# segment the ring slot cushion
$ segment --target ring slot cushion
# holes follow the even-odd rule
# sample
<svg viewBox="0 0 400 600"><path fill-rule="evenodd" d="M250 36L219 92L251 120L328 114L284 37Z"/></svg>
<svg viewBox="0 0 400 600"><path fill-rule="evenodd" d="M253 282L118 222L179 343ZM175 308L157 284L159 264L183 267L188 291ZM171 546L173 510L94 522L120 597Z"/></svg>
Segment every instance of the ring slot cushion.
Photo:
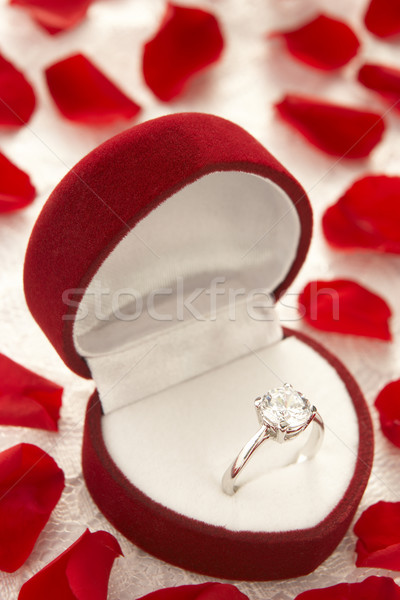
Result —
<svg viewBox="0 0 400 600"><path fill-rule="evenodd" d="M233 123L212 115L185 113L162 117L139 125L102 144L74 167L54 190L37 220L27 250L24 275L26 299L33 315L66 364L77 374L95 380L96 389L87 406L82 455L84 476L91 495L108 520L132 542L161 559L190 570L225 579L264 580L294 577L309 573L331 554L350 525L369 478L373 452L372 428L366 404L355 381L339 360L309 338L281 327L273 304L291 283L305 259L311 238L312 218L308 198L301 186L253 137ZM304 442L304 437L282 445L269 441L263 444L240 475L240 488L234 496L224 494L220 483L224 471L258 427L252 400L285 380L314 402L327 425L324 441L315 459L299 464L289 464Z"/></svg>

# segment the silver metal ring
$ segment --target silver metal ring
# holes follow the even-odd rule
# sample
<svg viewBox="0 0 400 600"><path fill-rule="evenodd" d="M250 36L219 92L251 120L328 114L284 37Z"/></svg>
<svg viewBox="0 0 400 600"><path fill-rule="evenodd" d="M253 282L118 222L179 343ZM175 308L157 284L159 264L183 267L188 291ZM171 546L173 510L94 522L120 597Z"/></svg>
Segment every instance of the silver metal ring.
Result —
<svg viewBox="0 0 400 600"><path fill-rule="evenodd" d="M255 399L255 407L261 427L242 449L234 461L224 474L222 481L222 487L224 492L229 495L233 495L239 487L236 481L248 461L258 447L265 441L270 439L282 443L294 439L303 432L312 424L312 430L310 435L294 461L289 464L299 463L314 457L322 444L324 432L324 423L316 408L301 392L297 391L289 384L285 383L282 387L271 389L263 396Z"/></svg>

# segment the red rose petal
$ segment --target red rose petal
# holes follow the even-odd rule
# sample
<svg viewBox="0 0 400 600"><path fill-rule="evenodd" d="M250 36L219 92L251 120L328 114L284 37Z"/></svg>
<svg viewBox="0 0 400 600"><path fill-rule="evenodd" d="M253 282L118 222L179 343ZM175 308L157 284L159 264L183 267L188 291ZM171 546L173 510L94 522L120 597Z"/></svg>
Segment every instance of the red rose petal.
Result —
<svg viewBox="0 0 400 600"><path fill-rule="evenodd" d="M388 100L398 110L400 110L400 69L389 67L383 65L369 64L364 64L360 69L358 73L358 80L366 87L375 91Z"/></svg>
<svg viewBox="0 0 400 600"><path fill-rule="evenodd" d="M248 597L238 590L234 585L210 582L201 584L180 586L161 589L144 596L138 600L248 600Z"/></svg>
<svg viewBox="0 0 400 600"><path fill-rule="evenodd" d="M400 380L396 380L386 385L379 393L375 401L375 406L379 413L381 427L384 434L392 443L398 447L400 447Z"/></svg>
<svg viewBox="0 0 400 600"><path fill-rule="evenodd" d="M326 210L322 218L323 231L328 242L337 248L352 248L369 249L380 252L400 254L400 177L393 177L382 175L364 176L356 181L343 195L337 202Z"/></svg>
<svg viewBox="0 0 400 600"><path fill-rule="evenodd" d="M311 590L304 592L297 596L295 600L400 600L400 589L392 579L388 577L382 577L372 576L359 583L343 583L325 588Z"/></svg>
<svg viewBox="0 0 400 600"><path fill-rule="evenodd" d="M22 127L28 122L35 108L36 100L34 90L21 71L20 71L0 54L0 126L13 127Z"/></svg>
<svg viewBox="0 0 400 600"><path fill-rule="evenodd" d="M384 132L385 127L381 116L375 113L358 110L299 95L286 95L283 100L275 106L282 118L301 133L308 141L327 153L336 156L357 159L367 157L380 140Z"/></svg>
<svg viewBox="0 0 400 600"><path fill-rule="evenodd" d="M317 281L309 282L299 297L299 310L309 325L319 330L376 338L384 340L390 340L391 336L387 320L391 317L391 310L382 298L353 281L347 280L331 280L329 281Z"/></svg>
<svg viewBox="0 0 400 600"><path fill-rule="evenodd" d="M32 184L28 175L17 167L2 154L0 152L0 213L6 213L21 209L30 204L34 199L36 195L36 191Z"/></svg>
<svg viewBox="0 0 400 600"><path fill-rule="evenodd" d="M358 538L356 548L357 556L356 565L359 567L371 567L388 569L400 571L400 502L388 502L380 501L365 510L357 522L354 527L354 531Z"/></svg>
<svg viewBox="0 0 400 600"><path fill-rule="evenodd" d="M19 444L0 453L0 571L13 572L23 564L30 554L39 535L49 518L61 495L64 485L64 476L62 471L51 457L38 447L30 444Z"/></svg>
<svg viewBox="0 0 400 600"><path fill-rule="evenodd" d="M84 534L65 551L35 575L23 585L18 596L18 600L52 600L56 598L64 600L106 600L108 583L111 570L115 558L122 555L121 549L116 539L110 533L103 531L91 532L87 529Z"/></svg>
<svg viewBox="0 0 400 600"><path fill-rule="evenodd" d="M65 118L76 122L86 124L105 124L120 119L130 119L136 116L141 108L123 93L92 63L83 54L76 54L52 65L46 69L45 73L48 86L56 105Z"/></svg>
<svg viewBox="0 0 400 600"><path fill-rule="evenodd" d="M218 60L223 49L224 41L217 19L209 12L196 8L180 6L168 3L167 10L160 27L154 38L147 42L144 47L143 62L143 73L146 83L157 97L164 101L168 101L180 94L188 80L196 73Z"/></svg>
<svg viewBox="0 0 400 600"><path fill-rule="evenodd" d="M356 36L350 27L343 22L321 14L308 23L295 30L273 34L284 38L289 52L297 59L313 67L324 70L331 70L339 68L345 65L357 54L360 44Z"/></svg>
<svg viewBox="0 0 400 600"><path fill-rule="evenodd" d="M399 34L400 32L400 4L398 0L371 0L364 18L365 25L370 32L379 37L384 38Z"/></svg>
<svg viewBox="0 0 400 600"><path fill-rule="evenodd" d="M0 425L17 425L54 431L58 430L57 422L59 417L63 388L25 368L4 355L0 353Z"/></svg>
<svg viewBox="0 0 400 600"><path fill-rule="evenodd" d="M56 2L53 0L9 0L10 5L19 6L27 11L31 17L43 28L52 35L71 28L79 23L86 15L88 8L93 0L57 0Z"/></svg>

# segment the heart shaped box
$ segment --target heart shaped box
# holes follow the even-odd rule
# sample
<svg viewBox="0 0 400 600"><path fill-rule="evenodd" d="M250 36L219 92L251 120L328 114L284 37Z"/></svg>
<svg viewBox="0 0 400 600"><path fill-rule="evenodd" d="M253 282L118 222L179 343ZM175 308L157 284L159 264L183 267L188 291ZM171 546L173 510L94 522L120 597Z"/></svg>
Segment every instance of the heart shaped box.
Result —
<svg viewBox="0 0 400 600"><path fill-rule="evenodd" d="M171 115L140 124L101 145L76 165L53 191L32 232L25 261L25 295L32 314L67 365L77 374L95 380L97 389L88 402L83 445L83 474L92 497L109 521L131 541L152 554L175 565L215 577L240 580L265 580L297 577L311 572L332 553L350 525L368 480L373 456L373 437L369 413L356 382L339 360L311 339L281 327L270 295L278 299L294 278L305 258L311 237L312 217L309 202L301 186L253 137L233 123L211 115L188 113ZM323 444L314 460L288 466L305 438L283 444L263 443L241 476L243 484L233 497L222 493L221 475L258 427L251 401L268 389L281 384L281 379L292 383L316 404L327 426Z"/></svg>

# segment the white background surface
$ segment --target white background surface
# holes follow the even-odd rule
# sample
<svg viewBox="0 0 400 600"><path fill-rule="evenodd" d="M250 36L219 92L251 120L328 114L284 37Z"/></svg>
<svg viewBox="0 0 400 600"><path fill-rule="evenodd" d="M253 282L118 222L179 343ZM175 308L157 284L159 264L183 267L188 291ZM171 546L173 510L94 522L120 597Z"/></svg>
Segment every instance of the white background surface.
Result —
<svg viewBox="0 0 400 600"><path fill-rule="evenodd" d="M290 292L296 294L310 278L351 277L380 292L393 308L394 314L391 323L394 341L390 344L351 337L310 332L343 359L356 377L371 406L378 391L385 383L400 376L400 325L397 301L400 291L400 257L372 255L348 255L328 250L321 236L320 217L325 207L332 203L355 178L367 172L399 174L400 156L400 120L398 115L387 114L387 134L367 161L351 162L332 159L315 150L275 118L271 104L288 91L312 93L349 104L383 111L386 105L355 82L354 73L361 59L399 64L400 46L373 39L361 26L361 17L365 10L366 0L338 0L334 3L320 0L203 0L201 5L212 10L219 18L225 35L226 47L222 60L211 70L199 76L181 98L170 104L159 103L143 83L140 67L141 46L156 30L164 8L164 0L103 0L92 5L88 19L73 31L53 37L38 28L23 11L10 7L0 0L0 51L28 75L38 95L38 108L28 126L16 133L0 133L0 150L30 174L39 194L34 204L18 214L0 217L0 350L31 369L65 386L60 432L55 434L10 427L0 427L0 450L22 441L36 443L52 455L65 472L66 486L62 497L25 565L13 575L0 574L0 592L3 600L15 599L23 583L78 538L87 526L92 530L105 529L117 535L125 556L116 562L111 575L109 594L111 600L131 599L165 586L202 582L208 579L168 565L145 554L116 533L94 506L82 480L80 453L84 407L94 385L69 372L34 322L25 305L22 288L22 264L29 233L45 199L62 176L85 154L107 138L125 128L126 124L102 128L76 126L62 119L53 105L44 83L43 68L77 50L85 53L144 108L139 120L146 120L170 112L193 110L214 113L237 122L255 136L294 174L309 193L313 206L316 223L313 245L305 266ZM265 32L299 23L317 10L326 10L351 22L365 45L360 56L338 74L325 74L309 69L291 59L278 41L266 41ZM297 580L268 583L239 583L238 587L253 599L292 600L300 591L347 581L358 581L377 571L355 568L354 563L355 536L350 531L337 550L315 573ZM380 499L400 501L399 463L400 452L380 434L376 412L372 409L376 433L376 454L374 471L358 513ZM308 330L297 318L294 309L280 307L286 324ZM290 295L284 300L287 305L295 305L295 295Z"/></svg>

